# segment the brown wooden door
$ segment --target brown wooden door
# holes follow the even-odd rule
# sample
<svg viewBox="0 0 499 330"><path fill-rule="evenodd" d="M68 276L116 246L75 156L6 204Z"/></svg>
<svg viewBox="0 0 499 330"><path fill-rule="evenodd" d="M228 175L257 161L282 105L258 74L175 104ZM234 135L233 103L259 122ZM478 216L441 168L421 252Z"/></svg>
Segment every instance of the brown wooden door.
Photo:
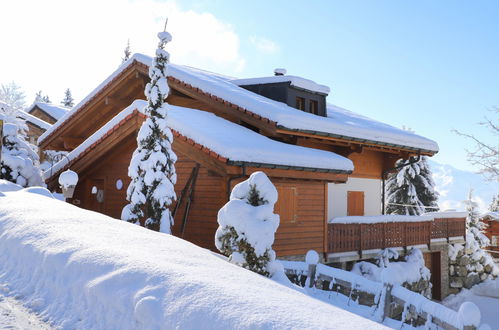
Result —
<svg viewBox="0 0 499 330"><path fill-rule="evenodd" d="M278 200L274 207L275 213L279 214L281 223L295 223L297 220L297 191L296 187L291 187L277 186L278 194Z"/></svg>
<svg viewBox="0 0 499 330"><path fill-rule="evenodd" d="M348 191L347 194L347 215L350 216L364 216L364 192L362 191Z"/></svg>
<svg viewBox="0 0 499 330"><path fill-rule="evenodd" d="M431 273L432 293L432 298L436 300L440 300L442 299L441 292L441 253L439 252L435 252L431 253L431 266L432 268L430 269Z"/></svg>

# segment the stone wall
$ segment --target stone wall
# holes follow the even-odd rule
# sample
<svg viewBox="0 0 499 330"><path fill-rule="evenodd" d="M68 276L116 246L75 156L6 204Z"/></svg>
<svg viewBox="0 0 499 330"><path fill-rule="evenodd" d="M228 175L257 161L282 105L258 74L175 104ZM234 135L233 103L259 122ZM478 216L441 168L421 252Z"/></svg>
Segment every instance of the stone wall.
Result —
<svg viewBox="0 0 499 330"><path fill-rule="evenodd" d="M449 294L457 294L464 288L468 289L475 285L488 279L492 279L497 277L499 269L493 262L491 257L483 253L476 253L473 248L463 244L451 244L448 248L452 251L449 255Z"/></svg>

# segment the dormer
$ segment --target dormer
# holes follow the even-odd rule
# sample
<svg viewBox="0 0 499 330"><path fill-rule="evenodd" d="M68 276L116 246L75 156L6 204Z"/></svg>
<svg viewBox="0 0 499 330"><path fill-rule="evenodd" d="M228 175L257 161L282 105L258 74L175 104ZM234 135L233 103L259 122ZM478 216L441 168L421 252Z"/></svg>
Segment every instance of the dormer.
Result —
<svg viewBox="0 0 499 330"><path fill-rule="evenodd" d="M287 75L285 69L274 69L274 76L255 78L231 80L231 82L243 88L273 100L285 103L289 106L310 113L321 116L326 117L326 98L330 91L329 87L318 84L310 80L300 77Z"/></svg>

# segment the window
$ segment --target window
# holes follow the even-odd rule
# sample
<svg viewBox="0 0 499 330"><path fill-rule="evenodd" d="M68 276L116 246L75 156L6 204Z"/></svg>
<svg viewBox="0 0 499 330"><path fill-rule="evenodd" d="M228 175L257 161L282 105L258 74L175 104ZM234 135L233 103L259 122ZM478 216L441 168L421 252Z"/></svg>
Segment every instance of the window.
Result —
<svg viewBox="0 0 499 330"><path fill-rule="evenodd" d="M277 186L278 196L278 200L274 207L275 213L279 214L281 223L288 222L295 223L297 219L297 193L295 187L283 187Z"/></svg>
<svg viewBox="0 0 499 330"><path fill-rule="evenodd" d="M318 115L318 101L314 100L310 100L310 104L309 102L310 108L310 113L317 115Z"/></svg>
<svg viewBox="0 0 499 330"><path fill-rule="evenodd" d="M364 192L362 191L348 191L347 194L347 216L364 216Z"/></svg>
<svg viewBox="0 0 499 330"><path fill-rule="evenodd" d="M296 97L296 108L301 110L305 110L305 99L301 97Z"/></svg>

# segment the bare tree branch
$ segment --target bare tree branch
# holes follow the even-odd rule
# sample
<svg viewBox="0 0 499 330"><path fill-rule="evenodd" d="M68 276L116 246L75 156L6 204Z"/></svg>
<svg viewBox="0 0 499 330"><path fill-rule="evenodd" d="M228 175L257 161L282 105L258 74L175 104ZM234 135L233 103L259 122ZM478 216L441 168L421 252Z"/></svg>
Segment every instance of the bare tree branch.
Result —
<svg viewBox="0 0 499 330"><path fill-rule="evenodd" d="M479 139L473 134L464 133L457 130L453 130L454 133L472 140L475 144L475 150L466 150L467 154L467 158L470 163L479 167L480 168L479 173L483 174L488 180L499 181L499 144L494 144L498 139L492 142L486 142ZM478 123L494 134L499 137L499 126L496 119L485 118L485 121ZM499 116L499 108L495 108L493 111L495 116Z"/></svg>

